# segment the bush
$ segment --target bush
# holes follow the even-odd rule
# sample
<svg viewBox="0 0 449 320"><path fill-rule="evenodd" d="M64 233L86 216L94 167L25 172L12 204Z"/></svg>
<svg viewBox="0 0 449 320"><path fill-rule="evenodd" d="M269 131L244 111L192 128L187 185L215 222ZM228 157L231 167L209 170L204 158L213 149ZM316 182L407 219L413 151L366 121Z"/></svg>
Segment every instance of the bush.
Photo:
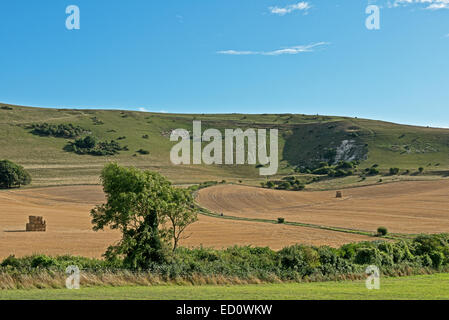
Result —
<svg viewBox="0 0 449 320"><path fill-rule="evenodd" d="M142 155L147 155L151 153L147 150L141 149L140 149L136 151L138 152L138 153Z"/></svg>
<svg viewBox="0 0 449 320"><path fill-rule="evenodd" d="M320 265L320 257L318 253L315 248L301 245L292 245L294 246L287 247L278 252L280 262L283 268L292 270L298 273L302 276L304 276L312 274L314 269Z"/></svg>
<svg viewBox="0 0 449 320"><path fill-rule="evenodd" d="M118 142L113 140L109 141L97 142L96 138L92 136L86 136L86 137L75 140L75 142L70 142L65 148L66 151L74 152L78 154L87 154L97 156L108 156L118 154L122 150L128 150L128 147L121 147Z"/></svg>
<svg viewBox="0 0 449 320"><path fill-rule="evenodd" d="M89 131L79 126L76 126L72 124L57 124L59 125L53 124L43 123L41 124L33 124L28 128L32 129L31 133L41 136L50 136L62 138L74 138L80 136Z"/></svg>
<svg viewBox="0 0 449 320"><path fill-rule="evenodd" d="M399 174L400 169L398 168L391 168L389 169L390 175L395 175Z"/></svg>
<svg viewBox="0 0 449 320"><path fill-rule="evenodd" d="M328 166L324 166L326 167L321 167L316 169L312 171L313 174L322 175L327 175L335 171L334 170L334 169Z"/></svg>
<svg viewBox="0 0 449 320"><path fill-rule="evenodd" d="M351 162L343 161L341 161L337 164L336 169L353 169L355 167L353 163Z"/></svg>
<svg viewBox="0 0 449 320"><path fill-rule="evenodd" d="M377 168L373 167L365 169L365 172L369 175L379 175L380 173L380 172Z"/></svg>
<svg viewBox="0 0 449 320"><path fill-rule="evenodd" d="M287 181L283 181L285 182L280 183L277 188L277 189L284 190L290 190L291 188L291 183Z"/></svg>
<svg viewBox="0 0 449 320"><path fill-rule="evenodd" d="M86 136L85 138L81 138L76 140L74 144L75 144L76 147L83 149L91 149L95 147L97 142L95 137L91 136Z"/></svg>
<svg viewBox="0 0 449 320"><path fill-rule="evenodd" d="M419 173L423 173L424 172L424 168L423 167L419 167L418 169Z"/></svg>
<svg viewBox="0 0 449 320"><path fill-rule="evenodd" d="M386 227L379 227L377 230L378 235L381 236L386 236L388 233L388 231Z"/></svg>
<svg viewBox="0 0 449 320"><path fill-rule="evenodd" d="M275 183L272 181L268 181L266 184L267 187L271 189L275 187Z"/></svg>
<svg viewBox="0 0 449 320"><path fill-rule="evenodd" d="M280 218L277 219L279 225L280 224L284 224L285 222L285 218L278 217Z"/></svg>
<svg viewBox="0 0 449 320"><path fill-rule="evenodd" d="M7 189L15 187L20 187L23 185L27 185L31 183L31 177L29 173L21 166L14 163L8 160L0 161L0 189Z"/></svg>

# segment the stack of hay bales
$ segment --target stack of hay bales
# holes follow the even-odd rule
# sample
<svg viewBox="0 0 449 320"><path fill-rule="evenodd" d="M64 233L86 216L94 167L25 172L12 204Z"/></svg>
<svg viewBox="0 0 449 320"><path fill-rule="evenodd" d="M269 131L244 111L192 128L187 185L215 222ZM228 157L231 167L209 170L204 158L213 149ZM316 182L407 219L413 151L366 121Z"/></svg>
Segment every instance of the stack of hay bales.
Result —
<svg viewBox="0 0 449 320"><path fill-rule="evenodd" d="M46 221L43 220L43 217L35 216L29 216L29 223L26 224L26 231L29 232L45 232L46 230Z"/></svg>
<svg viewBox="0 0 449 320"><path fill-rule="evenodd" d="M336 194L336 198L342 198L343 197L342 192L343 191L337 191Z"/></svg>

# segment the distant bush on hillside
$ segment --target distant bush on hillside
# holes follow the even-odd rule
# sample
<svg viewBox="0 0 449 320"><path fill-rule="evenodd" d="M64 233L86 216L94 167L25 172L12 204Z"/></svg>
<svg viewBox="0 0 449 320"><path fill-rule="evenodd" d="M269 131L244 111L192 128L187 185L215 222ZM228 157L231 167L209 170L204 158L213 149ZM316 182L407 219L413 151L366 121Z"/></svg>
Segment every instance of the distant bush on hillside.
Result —
<svg viewBox="0 0 449 320"><path fill-rule="evenodd" d="M100 120L96 117L92 117L91 120L92 120L94 125L103 125L104 123L104 122Z"/></svg>
<svg viewBox="0 0 449 320"><path fill-rule="evenodd" d="M138 153L142 155L149 155L150 153L148 150L140 149L136 151L138 152Z"/></svg>
<svg viewBox="0 0 449 320"><path fill-rule="evenodd" d="M391 168L389 169L390 175L395 175L399 174L400 169L398 168Z"/></svg>
<svg viewBox="0 0 449 320"><path fill-rule="evenodd" d="M31 183L31 177L27 171L23 167L12 162L8 160L0 161L0 189L7 189L17 187L19 187L23 185L27 185Z"/></svg>
<svg viewBox="0 0 449 320"><path fill-rule="evenodd" d="M377 230L377 234L380 236L386 236L388 233L388 231L386 227L379 227Z"/></svg>
<svg viewBox="0 0 449 320"><path fill-rule="evenodd" d="M265 183L261 182L261 186L265 188L281 190L300 191L305 189L305 186L303 182L296 177L292 176L288 177L286 177L281 181L270 180Z"/></svg>
<svg viewBox="0 0 449 320"><path fill-rule="evenodd" d="M8 106L1 106L0 109L5 110L12 110L14 109Z"/></svg>
<svg viewBox="0 0 449 320"><path fill-rule="evenodd" d="M119 154L118 153L123 150L127 150L127 147L121 147L119 143L114 140L97 142L96 138L92 136L86 136L86 137L75 140L75 142L71 142L65 147L65 151L74 152L81 155L85 154L97 156L107 156Z"/></svg>
<svg viewBox="0 0 449 320"><path fill-rule="evenodd" d="M370 167L372 168L367 168L365 169L365 173L368 175L374 176L375 175L379 175L380 173L380 171L375 167Z"/></svg>
<svg viewBox="0 0 449 320"><path fill-rule="evenodd" d="M75 138L84 134L89 131L79 126L76 126L72 124L51 124L45 123L37 124L37 123L29 126L29 129L31 129L31 133L36 135L43 136L50 136L62 138Z"/></svg>

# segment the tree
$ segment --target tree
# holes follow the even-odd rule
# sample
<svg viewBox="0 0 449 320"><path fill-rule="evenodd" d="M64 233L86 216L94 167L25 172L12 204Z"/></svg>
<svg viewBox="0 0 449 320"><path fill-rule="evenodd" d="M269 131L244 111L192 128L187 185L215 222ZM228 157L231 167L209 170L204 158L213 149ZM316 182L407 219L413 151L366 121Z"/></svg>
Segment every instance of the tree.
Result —
<svg viewBox="0 0 449 320"><path fill-rule="evenodd" d="M135 168L125 168L113 163L106 165L102 171L101 178L107 202L94 208L91 212L93 227L95 231L102 230L106 227L120 230L123 236L117 244L109 247L104 255L110 260L123 257L126 266L137 269L146 269L153 263L161 263L167 260L167 244L175 234L178 240L185 228L183 224L193 220L174 219L175 230L170 233L170 229L164 229L164 223L169 215L176 217L177 215L186 216L194 214L193 199L171 185L169 181L158 173L150 171L142 171Z"/></svg>
<svg viewBox="0 0 449 320"><path fill-rule="evenodd" d="M423 167L419 167L418 169L419 173L423 173L424 172L424 168Z"/></svg>
<svg viewBox="0 0 449 320"><path fill-rule="evenodd" d="M8 188L19 187L23 185L27 185L31 183L31 177L27 171L23 167L12 162L8 160L0 161L0 189Z"/></svg>
<svg viewBox="0 0 449 320"><path fill-rule="evenodd" d="M196 210L193 210L193 198L191 194L188 190L184 189L174 189L172 193L172 200L169 204L168 210L167 210L165 215L170 227L168 231L169 235L173 242L173 251L175 251L179 244L179 240L187 238L182 236L186 228L191 224L197 221L197 215Z"/></svg>

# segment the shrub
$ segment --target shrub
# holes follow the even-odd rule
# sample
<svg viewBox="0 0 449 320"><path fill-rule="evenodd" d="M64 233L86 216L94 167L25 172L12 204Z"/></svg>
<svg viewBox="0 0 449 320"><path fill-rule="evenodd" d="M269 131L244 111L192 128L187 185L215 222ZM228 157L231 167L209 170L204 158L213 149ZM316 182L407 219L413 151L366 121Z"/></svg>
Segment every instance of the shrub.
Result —
<svg viewBox="0 0 449 320"><path fill-rule="evenodd" d="M89 131L79 126L76 126L72 124L57 124L59 125L53 124L43 123L41 124L33 124L28 128L32 129L31 133L41 136L50 136L62 138L74 138L80 136Z"/></svg>
<svg viewBox="0 0 449 320"><path fill-rule="evenodd" d="M370 167L372 168L368 168L364 171L366 171L368 175L379 175L380 171L376 168L374 167Z"/></svg>
<svg viewBox="0 0 449 320"><path fill-rule="evenodd" d="M386 227L379 227L377 230L378 235L381 236L386 236L388 233L388 231Z"/></svg>
<svg viewBox="0 0 449 320"><path fill-rule="evenodd" d="M312 274L314 269L320 265L320 257L318 253L315 248L301 245L292 245L294 246L287 247L278 252L280 262L283 268L289 269L294 271L298 273L302 276L308 275Z"/></svg>
<svg viewBox="0 0 449 320"><path fill-rule="evenodd" d="M381 256L380 252L377 248L373 247L363 247L357 249L356 252L354 260L355 263L363 265L369 264L373 264L380 265L381 260Z"/></svg>
<svg viewBox="0 0 449 320"><path fill-rule="evenodd" d="M74 145L79 148L84 149L91 149L95 147L97 142L95 137L91 136L86 136L86 137L78 139L75 141Z"/></svg>
<svg viewBox="0 0 449 320"><path fill-rule="evenodd" d="M399 174L400 169L398 168L391 168L389 169L390 175L395 175Z"/></svg>
<svg viewBox="0 0 449 320"><path fill-rule="evenodd" d="M280 183L277 188L277 189L284 190L290 190L291 188L291 183L287 181L283 181L285 182Z"/></svg>
<svg viewBox="0 0 449 320"><path fill-rule="evenodd" d="M331 173L335 171L330 167L328 166L324 166L326 167L321 167L316 169L312 171L313 174L324 175L330 174Z"/></svg>
<svg viewBox="0 0 449 320"><path fill-rule="evenodd" d="M121 147L118 142L114 141L115 140L98 142L96 138L92 136L86 136L86 137L75 140L75 142L70 142L64 149L70 152L74 152L81 155L86 154L97 156L108 156L118 154L122 150L128 150L128 147Z"/></svg>
<svg viewBox="0 0 449 320"><path fill-rule="evenodd" d="M23 185L27 185L31 183L31 177L29 173L21 166L14 163L8 160L0 161L0 189L7 189L15 187L19 187Z"/></svg>
<svg viewBox="0 0 449 320"><path fill-rule="evenodd" d="M354 168L354 164L351 162L343 161L341 161L337 164L336 169L352 169Z"/></svg>
<svg viewBox="0 0 449 320"><path fill-rule="evenodd" d="M151 153L147 150L141 149L140 149L136 151L138 152L138 153L142 155L147 155Z"/></svg>
<svg viewBox="0 0 449 320"><path fill-rule="evenodd" d="M419 173L423 173L424 172L424 168L423 167L419 167L418 169Z"/></svg>
<svg viewBox="0 0 449 320"><path fill-rule="evenodd" d="M280 217L277 219L278 223L279 224L284 224L285 222L285 218Z"/></svg>

